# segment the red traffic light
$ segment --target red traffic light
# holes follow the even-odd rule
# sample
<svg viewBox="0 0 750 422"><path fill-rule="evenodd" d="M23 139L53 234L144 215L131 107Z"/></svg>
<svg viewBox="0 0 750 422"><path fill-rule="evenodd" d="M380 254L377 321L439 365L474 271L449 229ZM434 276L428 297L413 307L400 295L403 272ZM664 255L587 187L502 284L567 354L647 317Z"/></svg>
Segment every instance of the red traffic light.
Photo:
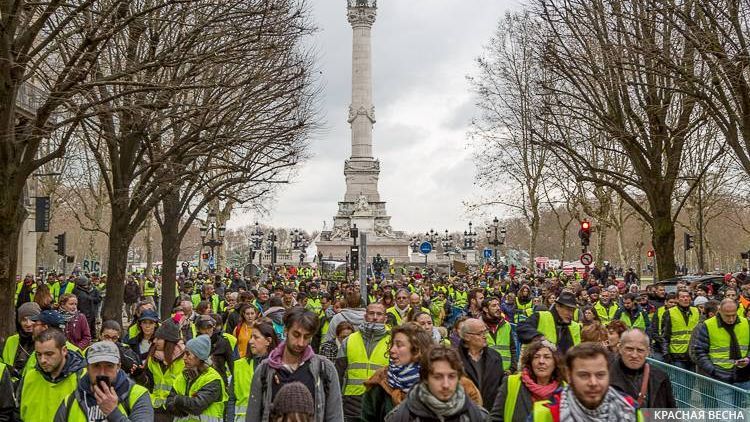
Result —
<svg viewBox="0 0 750 422"><path fill-rule="evenodd" d="M208 260L209 258L209 254L207 253L203 253L202 255L202 259L204 260Z"/></svg>
<svg viewBox="0 0 750 422"><path fill-rule="evenodd" d="M584 230L589 230L590 228L590 223L588 221L585 221L581 222L581 228Z"/></svg>
<svg viewBox="0 0 750 422"><path fill-rule="evenodd" d="M653 250L648 250L647 255L649 257L654 257L655 255L655 251Z"/></svg>

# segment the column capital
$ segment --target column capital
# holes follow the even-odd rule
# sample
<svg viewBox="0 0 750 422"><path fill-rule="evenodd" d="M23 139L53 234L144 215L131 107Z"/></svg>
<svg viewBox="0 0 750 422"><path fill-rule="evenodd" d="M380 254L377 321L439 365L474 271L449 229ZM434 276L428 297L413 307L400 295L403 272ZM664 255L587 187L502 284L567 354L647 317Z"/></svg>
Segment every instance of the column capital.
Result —
<svg viewBox="0 0 750 422"><path fill-rule="evenodd" d="M348 0L348 5L347 18L352 27L360 27L358 26L372 27L376 19L377 11L376 4L376 0Z"/></svg>

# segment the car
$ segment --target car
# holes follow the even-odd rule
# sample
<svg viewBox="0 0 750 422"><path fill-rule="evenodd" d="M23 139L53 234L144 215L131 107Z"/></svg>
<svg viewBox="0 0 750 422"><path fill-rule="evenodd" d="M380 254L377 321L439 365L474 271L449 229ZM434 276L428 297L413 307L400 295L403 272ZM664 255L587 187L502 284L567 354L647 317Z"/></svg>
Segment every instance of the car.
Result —
<svg viewBox="0 0 750 422"><path fill-rule="evenodd" d="M708 291L709 297L718 298L718 293L725 285L723 275L708 274L710 275L684 275L678 276L657 282L652 284L655 286L664 286L667 293L676 292L678 283L683 282L689 285L693 285L697 283L697 287L701 287Z"/></svg>

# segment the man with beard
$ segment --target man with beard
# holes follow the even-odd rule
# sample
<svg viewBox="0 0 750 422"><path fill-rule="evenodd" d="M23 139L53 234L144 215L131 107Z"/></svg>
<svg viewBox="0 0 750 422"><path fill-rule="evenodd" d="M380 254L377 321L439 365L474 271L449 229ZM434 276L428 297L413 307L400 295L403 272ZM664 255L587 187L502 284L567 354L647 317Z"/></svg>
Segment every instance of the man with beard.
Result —
<svg viewBox="0 0 750 422"><path fill-rule="evenodd" d="M666 290L664 285L658 285L654 288L656 289L652 288L652 292L649 296L649 300L652 305L657 309L664 306L667 299L666 294Z"/></svg>
<svg viewBox="0 0 750 422"><path fill-rule="evenodd" d="M622 301L623 305L615 314L615 320L622 320L628 328L638 328L645 332L649 323L647 314L643 310L639 309L635 302L636 298L635 294L628 293L623 296Z"/></svg>
<svg viewBox="0 0 750 422"><path fill-rule="evenodd" d="M359 326L359 330L353 333L342 342L336 361L336 365L343 392L344 417L348 421L359 421L361 413L361 399L366 390L364 384L379 368L388 365L388 345L390 337L385 325L386 315L384 305L377 303L367 305L365 316L365 322Z"/></svg>
<svg viewBox="0 0 750 422"><path fill-rule="evenodd" d="M518 324L526 320L532 315L533 311L533 304L530 287L526 284L523 284L519 290L516 298L516 302L515 323Z"/></svg>
<svg viewBox="0 0 750 422"><path fill-rule="evenodd" d="M518 335L520 340L523 344L527 344L540 337L544 337L552 343L558 346L561 353L565 353L567 350L580 343L581 339L580 334L581 328L579 323L572 321L573 313L577 306L575 295L569 291L563 291L557 299L550 311L541 311L534 313L529 319L518 325Z"/></svg>
<svg viewBox="0 0 750 422"><path fill-rule="evenodd" d="M534 403L533 422L569 421L586 422L636 422L640 415L633 399L620 393L609 385L608 351L601 345L597 343L583 343L572 348L566 355L565 362L568 384L564 389L550 400Z"/></svg>
<svg viewBox="0 0 750 422"><path fill-rule="evenodd" d="M283 385L297 381L302 383L310 391L315 403L314 421L344 421L341 400L341 393L334 365L327 359L314 353L310 345L319 323L317 316L308 310L298 307L290 310L284 317L286 340L270 352L269 357L256 368L254 372L246 421L268 421L273 400Z"/></svg>
<svg viewBox="0 0 750 422"><path fill-rule="evenodd" d="M35 336L34 342L35 352L37 358L37 364L28 370L18 385L16 397L19 404L19 412L20 420L27 421L51 421L64 398L77 389L78 379L82 378L85 362L81 355L67 349L65 336L61 330L54 328L49 328Z"/></svg>
<svg viewBox="0 0 750 422"><path fill-rule="evenodd" d="M504 319L500 305L500 300L496 297L490 297L485 299L482 305L483 314L482 320L485 324L488 331L486 337L489 348L499 353L502 358L503 371L508 375L516 372L518 359L515 339L509 322Z"/></svg>

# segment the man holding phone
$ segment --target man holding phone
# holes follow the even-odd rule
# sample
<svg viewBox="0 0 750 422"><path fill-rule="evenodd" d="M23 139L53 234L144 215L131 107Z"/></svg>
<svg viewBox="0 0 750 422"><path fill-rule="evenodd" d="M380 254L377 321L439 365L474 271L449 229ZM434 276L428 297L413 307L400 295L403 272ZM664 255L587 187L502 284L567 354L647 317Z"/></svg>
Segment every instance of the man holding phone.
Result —
<svg viewBox="0 0 750 422"><path fill-rule="evenodd" d="M738 318L737 313L738 304L732 299L726 298L720 302L718 314L697 325L691 344L691 354L700 372L715 379L745 389L750 389L750 334L750 324L746 318ZM720 394L717 390L716 395L721 399ZM727 391L726 395L731 395L732 391ZM732 402L730 396L728 402Z"/></svg>
<svg viewBox="0 0 750 422"><path fill-rule="evenodd" d="M109 341L100 341L90 346L86 353L87 367L87 375L80 378L76 390L65 398L60 405L54 418L55 422L77 421L88 422L92 421L125 422L149 422L154 420L154 412L147 389L135 383L120 367L120 354L116 345Z"/></svg>

